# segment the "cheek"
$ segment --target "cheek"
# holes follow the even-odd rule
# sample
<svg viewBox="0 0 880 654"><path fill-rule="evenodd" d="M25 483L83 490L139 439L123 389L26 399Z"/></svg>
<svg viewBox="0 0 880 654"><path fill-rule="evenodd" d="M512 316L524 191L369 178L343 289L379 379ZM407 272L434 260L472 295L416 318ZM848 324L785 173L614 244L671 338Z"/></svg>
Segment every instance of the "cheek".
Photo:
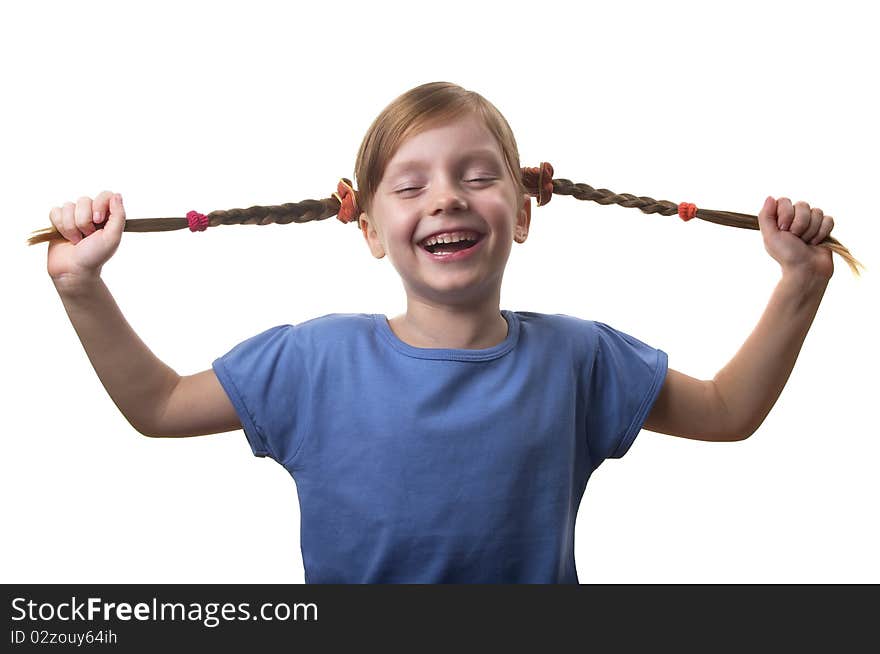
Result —
<svg viewBox="0 0 880 654"><path fill-rule="evenodd" d="M408 252L419 246L413 242L414 236L414 232L405 226L401 226L385 232L383 235L383 242L387 251L402 252Z"/></svg>
<svg viewBox="0 0 880 654"><path fill-rule="evenodd" d="M511 192L500 192L487 199L487 208L490 208L492 216L503 216L509 222L515 223L517 213L520 207Z"/></svg>

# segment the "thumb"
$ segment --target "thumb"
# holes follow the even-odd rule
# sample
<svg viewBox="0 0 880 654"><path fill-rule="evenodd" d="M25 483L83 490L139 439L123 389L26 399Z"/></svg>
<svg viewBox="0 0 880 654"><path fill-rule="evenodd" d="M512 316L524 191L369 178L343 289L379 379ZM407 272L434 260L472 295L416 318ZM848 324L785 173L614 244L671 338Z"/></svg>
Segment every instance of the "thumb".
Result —
<svg viewBox="0 0 880 654"><path fill-rule="evenodd" d="M760 231L766 234L771 234L779 231L777 220L777 201L772 196L768 196L766 199L762 208L758 215L758 220Z"/></svg>

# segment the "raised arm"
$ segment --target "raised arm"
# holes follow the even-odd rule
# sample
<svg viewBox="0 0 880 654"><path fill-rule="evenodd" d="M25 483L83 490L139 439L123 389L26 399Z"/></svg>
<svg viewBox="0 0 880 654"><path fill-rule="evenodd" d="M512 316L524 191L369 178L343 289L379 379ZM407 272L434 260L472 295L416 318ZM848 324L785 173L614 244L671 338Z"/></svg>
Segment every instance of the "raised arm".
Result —
<svg viewBox="0 0 880 654"><path fill-rule="evenodd" d="M120 196L105 190L93 200L86 196L52 209L50 219L66 240L49 242L47 269L81 343L101 382L116 405L134 429L147 436L177 436L216 433L240 428L234 408L211 370L183 378L155 356L129 325L100 275L102 266L117 249L122 235L125 215Z"/></svg>
<svg viewBox="0 0 880 654"><path fill-rule="evenodd" d="M242 428L238 415L226 392L221 385L213 369L208 369L197 374L180 377L177 383L158 410L158 416L152 429L144 435L158 437L175 437L196 436L227 432Z"/></svg>
<svg viewBox="0 0 880 654"><path fill-rule="evenodd" d="M135 430L149 436L154 430L160 410L180 379L178 374L154 355L129 325L102 279L98 277L87 283L82 278L73 283L63 280L56 280L55 285L68 316L91 363L104 387L118 408Z"/></svg>
<svg viewBox="0 0 880 654"><path fill-rule="evenodd" d="M738 431L747 437L758 429L776 402L789 378L803 343L816 314L828 282L821 279L784 275L776 287L767 307L754 330L731 361L715 375L714 382L723 401L738 426Z"/></svg>
<svg viewBox="0 0 880 654"><path fill-rule="evenodd" d="M648 430L702 440L721 441L741 440L749 437L762 423L777 400L789 377L833 272L830 250L814 245L826 237L833 227L833 220L800 201L794 207L786 197L776 201L768 198L758 218L767 252L781 264L782 276L758 324L735 356L710 380L698 380L671 370L643 426Z"/></svg>

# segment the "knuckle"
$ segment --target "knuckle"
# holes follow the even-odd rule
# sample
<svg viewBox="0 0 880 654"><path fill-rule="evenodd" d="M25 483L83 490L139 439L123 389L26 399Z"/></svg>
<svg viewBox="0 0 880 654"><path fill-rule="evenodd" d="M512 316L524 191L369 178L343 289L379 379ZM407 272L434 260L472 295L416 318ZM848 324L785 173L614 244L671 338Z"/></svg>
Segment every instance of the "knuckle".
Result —
<svg viewBox="0 0 880 654"><path fill-rule="evenodd" d="M61 212L61 206L55 206L50 210L49 214L49 218L53 226L60 232L62 227Z"/></svg>
<svg viewBox="0 0 880 654"><path fill-rule="evenodd" d="M79 233L73 226L73 225L65 221L63 225L62 229L59 230L66 239L71 242L77 242L79 239Z"/></svg>
<svg viewBox="0 0 880 654"><path fill-rule="evenodd" d="M74 213L75 221L77 225L82 226L88 221L90 221L92 216L91 207L90 203L88 204L78 204Z"/></svg>
<svg viewBox="0 0 880 654"><path fill-rule="evenodd" d="M74 214L75 204L68 202L63 206L60 219L60 225L62 233L68 240L75 240L75 237L78 233L75 227L75 218Z"/></svg>

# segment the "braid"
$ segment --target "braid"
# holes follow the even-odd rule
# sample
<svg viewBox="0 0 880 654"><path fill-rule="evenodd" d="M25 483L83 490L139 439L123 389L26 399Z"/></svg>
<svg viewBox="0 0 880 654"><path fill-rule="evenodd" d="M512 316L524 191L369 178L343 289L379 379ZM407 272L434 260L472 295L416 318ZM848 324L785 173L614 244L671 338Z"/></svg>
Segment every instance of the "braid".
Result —
<svg viewBox="0 0 880 654"><path fill-rule="evenodd" d="M552 179L552 193L562 195L570 195L580 200L590 200L604 205L615 204L630 208L637 208L647 214L656 213L666 216L677 215L686 221L695 217L716 224L747 229L760 230L757 216L742 213L705 209L697 209L692 203L677 203L624 193L619 194L603 188L598 190L587 184L574 182L564 178ZM523 182L531 195L539 196L538 186L540 177L552 178L553 170L549 163L543 162L540 168L523 168ZM860 276L859 268L864 269L864 265L854 258L850 251L836 239L829 235L819 245L828 248L843 258L855 276Z"/></svg>
<svg viewBox="0 0 880 654"><path fill-rule="evenodd" d="M317 220L323 220L338 214L340 209L340 202L333 197L320 200L307 199L296 203L287 203L279 205L254 206L244 209L215 210L205 215L207 228L223 225L256 225L302 223ZM164 217L154 218L126 219L123 231L130 232L161 232L192 228L193 222L185 217ZM54 226L36 231L27 239L29 245L52 240L65 240ZM95 227L103 229L103 224ZM196 212L189 212L200 217ZM200 228L192 231L202 231Z"/></svg>
<svg viewBox="0 0 880 654"><path fill-rule="evenodd" d="M221 225L256 225L302 223L336 216L344 223L352 222L357 225L357 200L349 179L342 178L337 189L342 192L320 200L309 199L298 202L264 206L258 205L243 209L215 210L204 216L193 211L184 217L125 219L124 232L157 232L178 230L187 228L196 231ZM528 193L538 198L538 207L548 203L552 194L572 196L579 200L589 200L603 205L616 204L623 207L636 208L647 214L655 213L666 216L679 215L685 222L695 217L716 224L754 230L760 230L757 216L734 212L697 208L691 203L677 203L624 193L615 193L607 189L596 189L586 183L576 183L564 178L552 178L554 168L547 162L542 162L538 168L522 167L522 183ZM827 236L819 245L828 248L843 258L856 277L860 275L859 268L865 268L835 237ZM65 238L53 227L36 230L28 239L28 245Z"/></svg>

